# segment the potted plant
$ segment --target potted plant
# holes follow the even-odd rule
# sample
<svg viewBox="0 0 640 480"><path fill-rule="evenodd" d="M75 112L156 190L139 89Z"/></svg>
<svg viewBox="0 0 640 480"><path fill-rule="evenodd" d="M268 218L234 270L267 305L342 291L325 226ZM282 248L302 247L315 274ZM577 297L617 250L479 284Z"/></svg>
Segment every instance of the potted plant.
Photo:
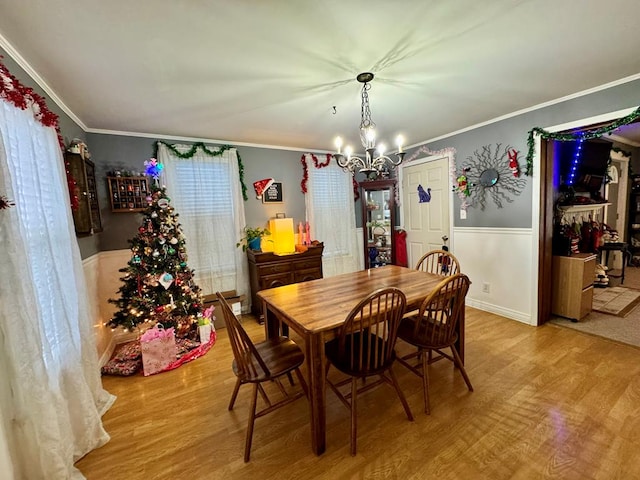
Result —
<svg viewBox="0 0 640 480"><path fill-rule="evenodd" d="M260 250L261 246L261 241L262 237L270 235L270 231L266 228L254 227L256 228L246 226L243 230L243 235L239 242L236 245L237 247L242 246L243 251L246 251L248 248L252 250Z"/></svg>

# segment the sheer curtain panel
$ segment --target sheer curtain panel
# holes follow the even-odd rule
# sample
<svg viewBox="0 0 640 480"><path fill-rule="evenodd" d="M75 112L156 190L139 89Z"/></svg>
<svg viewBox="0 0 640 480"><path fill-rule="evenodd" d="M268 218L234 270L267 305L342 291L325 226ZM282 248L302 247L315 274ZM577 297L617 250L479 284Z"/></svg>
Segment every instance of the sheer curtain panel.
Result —
<svg viewBox="0 0 640 480"><path fill-rule="evenodd" d="M92 449L103 445L110 438L102 427L101 416L116 399L102 388L83 270L72 219L63 160L55 128L41 126L31 109L21 110L6 102L0 102L0 192L15 202L14 207L0 211L0 243L3 247L3 260L0 264L0 333L3 367L0 372L0 402L15 478L42 479L85 478L72 464Z"/></svg>
<svg viewBox="0 0 640 480"><path fill-rule="evenodd" d="M235 149L226 150L219 155L211 155L198 148L191 158L179 158L165 145L160 142L158 150L158 159L164 166L164 180L173 205L179 217L185 237L189 268L193 269L195 281L205 295L221 291L235 290L240 294L246 294L248 287L248 270L246 256L236 245L241 236L241 232L245 225L244 205L240 180L237 154ZM192 147L185 145L172 145L180 154L187 151Z"/></svg>
<svg viewBox="0 0 640 480"><path fill-rule="evenodd" d="M352 176L346 172L334 162L323 168L314 168L310 155L307 154L308 173L307 190L305 197L306 214L312 230L312 237L324 242L323 261L323 274L327 277L359 270L359 251L356 232Z"/></svg>

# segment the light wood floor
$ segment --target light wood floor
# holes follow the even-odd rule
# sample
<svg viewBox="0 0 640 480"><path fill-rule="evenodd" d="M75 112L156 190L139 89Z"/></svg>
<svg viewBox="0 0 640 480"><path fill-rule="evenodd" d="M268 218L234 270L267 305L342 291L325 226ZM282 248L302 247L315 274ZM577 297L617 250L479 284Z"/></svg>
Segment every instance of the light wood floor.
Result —
<svg viewBox="0 0 640 480"><path fill-rule="evenodd" d="M173 371L149 377L103 377L104 387L119 398L103 420L112 441L76 463L89 480L214 479L492 479L640 479L640 349L552 325L533 327L468 307L466 367L475 390L469 393L459 373L446 361L431 365L431 417L423 413L421 380L398 364L395 370L417 420L409 422L392 390L385 384L360 396L358 407L358 456L349 455L349 411L327 390L327 451L320 457L311 454L308 407L304 398L256 421L250 464L242 461L250 388L242 389L233 412L226 410L235 380L230 367L232 356L225 329L219 329L217 343L207 355ZM252 318L244 316L244 325L255 340L263 339L263 330Z"/></svg>

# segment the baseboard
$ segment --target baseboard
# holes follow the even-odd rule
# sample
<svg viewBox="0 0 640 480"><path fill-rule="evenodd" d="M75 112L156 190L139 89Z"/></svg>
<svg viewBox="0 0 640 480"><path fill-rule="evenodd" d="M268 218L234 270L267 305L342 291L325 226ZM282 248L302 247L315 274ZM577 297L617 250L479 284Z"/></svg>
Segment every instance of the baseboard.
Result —
<svg viewBox="0 0 640 480"><path fill-rule="evenodd" d="M527 314L499 306L486 302L484 302L466 297L466 305L484 311L492 313L530 325L536 325L530 314Z"/></svg>
<svg viewBox="0 0 640 480"><path fill-rule="evenodd" d="M99 366L101 367L105 365L111 358L117 346L117 345L135 340L139 337L139 333L135 332L131 332L125 333L124 332L120 333L114 334L111 338L107 347L101 356L99 360Z"/></svg>

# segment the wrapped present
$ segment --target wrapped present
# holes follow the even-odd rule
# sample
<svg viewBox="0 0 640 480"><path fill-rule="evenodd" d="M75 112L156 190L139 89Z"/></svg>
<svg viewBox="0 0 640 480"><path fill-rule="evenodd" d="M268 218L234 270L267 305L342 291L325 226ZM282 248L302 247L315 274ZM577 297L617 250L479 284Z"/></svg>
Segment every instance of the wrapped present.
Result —
<svg viewBox="0 0 640 480"><path fill-rule="evenodd" d="M140 343L142 356L143 372L145 376L164 371L170 364L176 360L177 350L176 346L175 333L173 328L164 329L162 325L159 324L145 331L140 338Z"/></svg>

